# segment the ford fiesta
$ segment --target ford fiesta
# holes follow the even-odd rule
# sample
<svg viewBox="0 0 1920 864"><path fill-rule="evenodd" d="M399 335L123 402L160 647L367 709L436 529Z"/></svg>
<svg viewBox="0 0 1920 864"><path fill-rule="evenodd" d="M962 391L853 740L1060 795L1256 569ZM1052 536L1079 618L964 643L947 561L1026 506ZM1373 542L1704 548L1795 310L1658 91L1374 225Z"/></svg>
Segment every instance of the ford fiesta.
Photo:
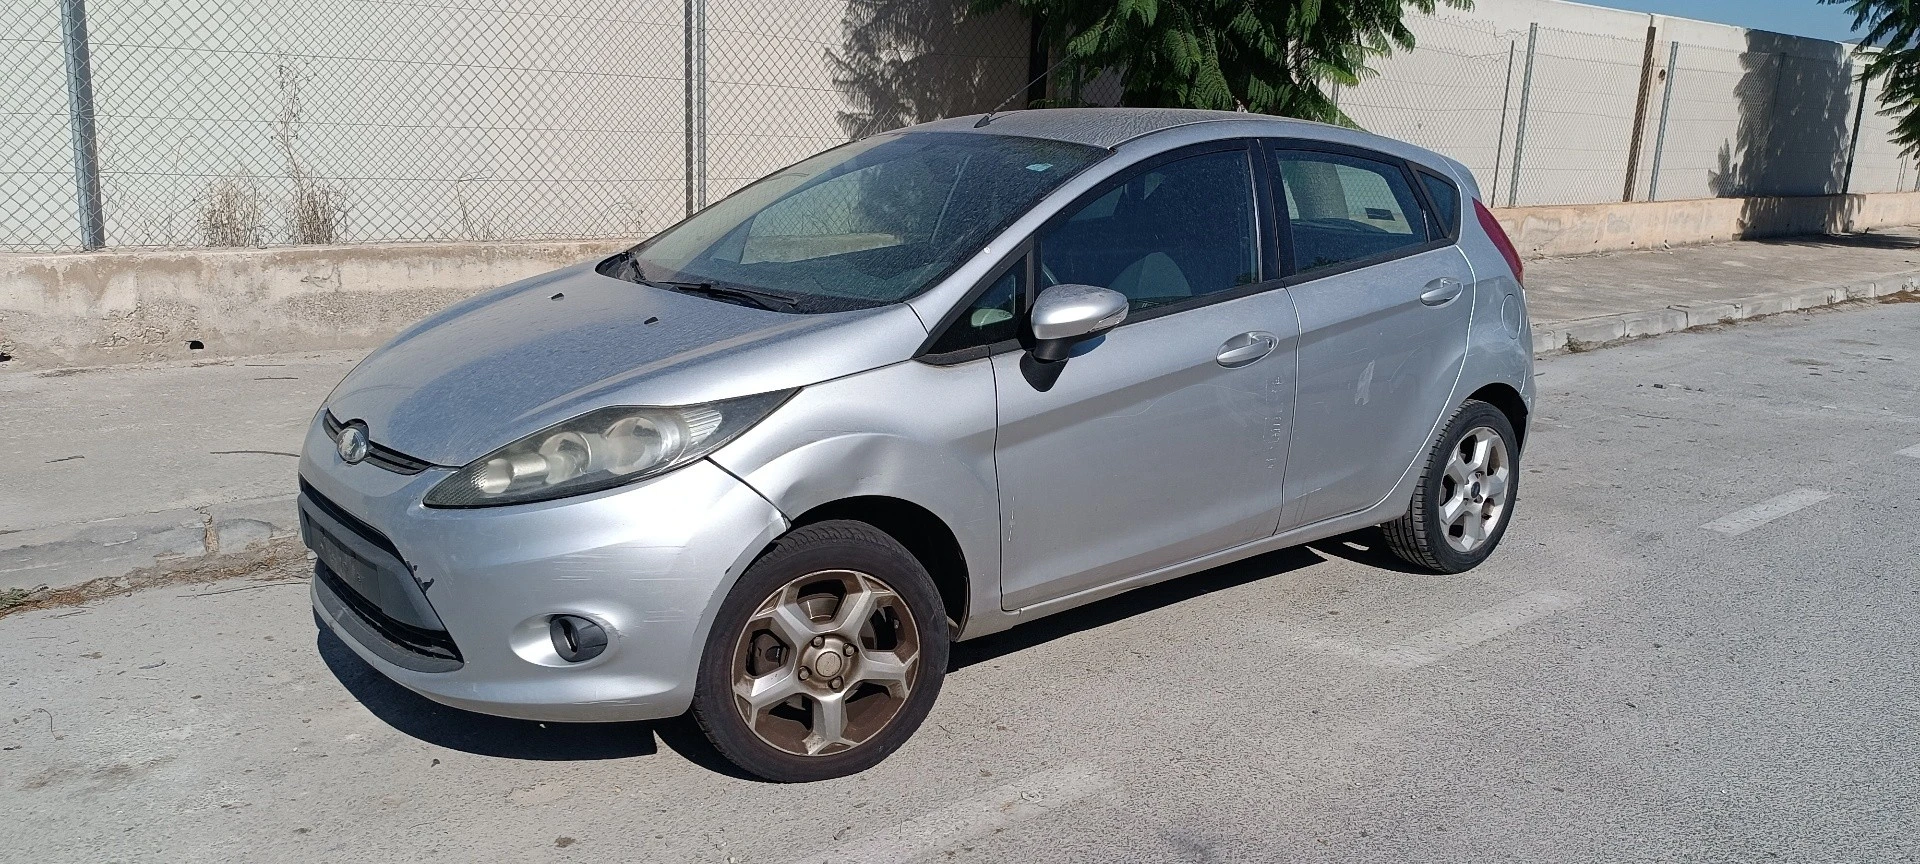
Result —
<svg viewBox="0 0 1920 864"><path fill-rule="evenodd" d="M941 121L849 143L773 174L627 252L514 284L462 303L412 327L349 373L315 417L300 464L302 535L318 559L311 597L319 619L379 672L441 703L490 714L554 721L609 721L693 715L724 756L765 779L800 782L862 771L901 746L932 709L953 642L1262 552L1379 524L1396 554L1436 573L1465 572L1491 555L1510 520L1533 390L1521 264L1463 165L1405 144L1345 129L1243 114L1172 110L1061 109Z"/></svg>

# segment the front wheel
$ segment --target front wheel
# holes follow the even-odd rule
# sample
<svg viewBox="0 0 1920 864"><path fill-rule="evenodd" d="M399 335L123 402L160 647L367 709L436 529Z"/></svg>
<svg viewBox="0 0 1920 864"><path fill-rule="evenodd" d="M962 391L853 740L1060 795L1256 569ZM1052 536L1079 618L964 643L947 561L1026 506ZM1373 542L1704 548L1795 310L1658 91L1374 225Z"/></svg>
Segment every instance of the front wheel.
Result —
<svg viewBox="0 0 1920 864"><path fill-rule="evenodd" d="M1439 573L1456 574L1475 568L1489 557L1504 535L1514 505L1518 479L1517 435L1506 415L1491 404L1470 399L1459 409L1432 448L1407 513L1382 527L1390 550L1408 563Z"/></svg>
<svg viewBox="0 0 1920 864"><path fill-rule="evenodd" d="M706 641L693 700L694 717L719 752L745 771L775 782L807 782L855 774L881 762L911 736L930 711L944 678L949 644L946 616L932 579L917 559L889 535L859 521L828 521L801 527L781 538L770 552L749 567L723 603Z"/></svg>

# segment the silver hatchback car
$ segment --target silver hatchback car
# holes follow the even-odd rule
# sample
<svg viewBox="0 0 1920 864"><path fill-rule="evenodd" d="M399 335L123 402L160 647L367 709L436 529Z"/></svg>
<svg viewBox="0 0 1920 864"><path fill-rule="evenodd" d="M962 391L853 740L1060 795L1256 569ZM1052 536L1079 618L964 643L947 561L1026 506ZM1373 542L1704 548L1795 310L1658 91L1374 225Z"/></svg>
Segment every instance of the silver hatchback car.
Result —
<svg viewBox="0 0 1920 864"><path fill-rule="evenodd" d="M860 772L899 748L929 713L947 670L949 643L1263 552L1382 524L1388 547L1420 568L1457 574L1488 558L1510 520L1534 386L1520 261L1460 163L1362 132L1254 115L1181 110L1057 109L938 121L840 146L760 180L627 252L511 285L460 304L412 327L349 373L315 417L300 465L302 534L318 559L311 597L319 619L376 670L438 702L490 714L553 721L611 721L693 714L721 754L772 781L804 781Z"/></svg>

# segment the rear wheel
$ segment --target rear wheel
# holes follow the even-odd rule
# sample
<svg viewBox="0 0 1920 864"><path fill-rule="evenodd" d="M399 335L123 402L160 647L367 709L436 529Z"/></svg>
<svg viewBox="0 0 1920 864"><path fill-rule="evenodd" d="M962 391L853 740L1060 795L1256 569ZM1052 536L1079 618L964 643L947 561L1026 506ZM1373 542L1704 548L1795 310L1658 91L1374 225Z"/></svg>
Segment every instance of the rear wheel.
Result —
<svg viewBox="0 0 1920 864"><path fill-rule="evenodd" d="M695 717L718 751L745 771L778 782L809 782L857 773L883 760L910 737L928 713L943 681L949 648L946 616L930 576L918 561L892 537L862 522L827 521L795 529L746 571L723 604L705 644L693 705Z"/></svg>
<svg viewBox="0 0 1920 864"><path fill-rule="evenodd" d="M1506 415L1493 405L1471 399L1457 412L1434 445L1406 514L1382 527L1390 550L1410 564L1441 573L1462 573L1477 566L1489 557L1504 535L1515 500L1518 477L1517 435Z"/></svg>

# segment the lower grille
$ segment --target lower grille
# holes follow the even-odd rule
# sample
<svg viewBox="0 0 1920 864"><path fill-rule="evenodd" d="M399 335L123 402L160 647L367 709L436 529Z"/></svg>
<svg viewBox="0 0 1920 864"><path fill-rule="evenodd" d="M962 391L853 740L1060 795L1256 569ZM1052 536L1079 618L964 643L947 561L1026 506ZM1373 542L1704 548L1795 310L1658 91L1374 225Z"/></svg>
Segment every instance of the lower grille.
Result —
<svg viewBox="0 0 1920 864"><path fill-rule="evenodd" d="M462 663L463 659L450 634L443 630L431 630L410 625L389 616L357 592L329 568L323 561L315 567L315 577L337 596L347 608L378 634L395 645L426 657Z"/></svg>
<svg viewBox="0 0 1920 864"><path fill-rule="evenodd" d="M302 478L299 511L302 539L316 557L315 579L325 591L328 610L342 626L349 626L367 647L397 665L421 671L447 671L461 666L464 658L397 549L385 535L320 494Z"/></svg>

